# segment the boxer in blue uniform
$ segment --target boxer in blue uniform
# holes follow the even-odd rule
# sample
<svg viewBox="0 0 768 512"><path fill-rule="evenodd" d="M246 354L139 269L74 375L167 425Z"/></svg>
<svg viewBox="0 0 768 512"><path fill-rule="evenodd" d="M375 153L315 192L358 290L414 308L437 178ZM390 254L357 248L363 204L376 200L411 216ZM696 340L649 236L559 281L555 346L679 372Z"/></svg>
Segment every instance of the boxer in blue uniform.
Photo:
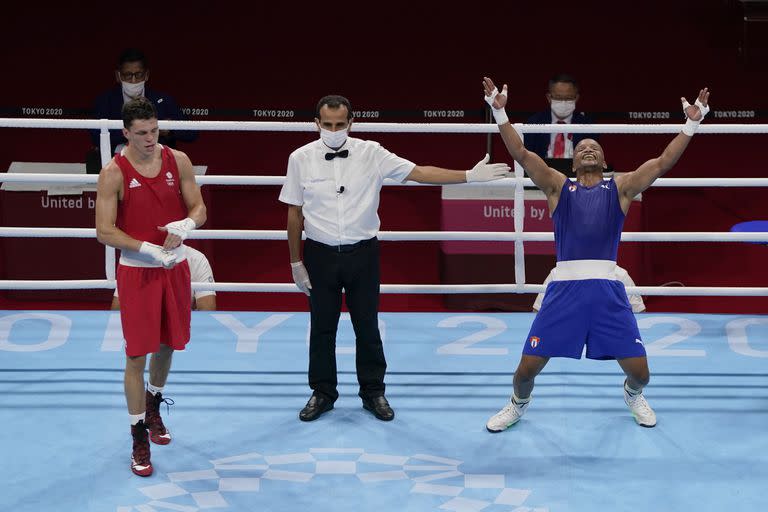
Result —
<svg viewBox="0 0 768 512"><path fill-rule="evenodd" d="M547 287L544 302L530 329L514 379L514 391L509 403L487 421L486 428L491 432L501 432L517 422L524 413L530 401L535 379L551 357L580 358L586 344L586 357L593 359L616 359L625 374L624 399L638 424L648 428L656 425L656 416L641 392L650 379L645 349L623 285L616 273L617 252L624 220L633 199L674 166L688 145L699 124L708 111L709 89L702 89L694 105L681 98L687 120L681 132L669 143L660 156L647 161L636 170L604 182L603 175L606 165L602 147L593 139L583 139L574 148L573 168L577 177L575 182L548 165L537 155L527 150L506 116L507 85L499 92L490 78L484 78L485 99L491 107L508 151L546 196L554 224L557 261L553 279Z"/></svg>

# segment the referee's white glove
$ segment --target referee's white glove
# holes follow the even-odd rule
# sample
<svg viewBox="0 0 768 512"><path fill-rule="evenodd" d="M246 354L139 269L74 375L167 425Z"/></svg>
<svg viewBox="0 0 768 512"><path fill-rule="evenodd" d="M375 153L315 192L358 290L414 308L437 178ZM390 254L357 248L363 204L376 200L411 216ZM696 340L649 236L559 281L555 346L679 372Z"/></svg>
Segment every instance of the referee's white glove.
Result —
<svg viewBox="0 0 768 512"><path fill-rule="evenodd" d="M197 226L193 219L188 217L182 220L171 222L165 225L165 227L168 233L178 236L183 241L187 238L190 231L194 230Z"/></svg>
<svg viewBox="0 0 768 512"><path fill-rule="evenodd" d="M291 263L292 276L297 287L308 296L310 295L310 291L312 287L307 271L302 261L292 262Z"/></svg>
<svg viewBox="0 0 768 512"><path fill-rule="evenodd" d="M166 251L160 246L147 242L143 242L138 251L143 254L148 255L153 258L156 262L160 263L164 268L169 269L176 265L177 254Z"/></svg>
<svg viewBox="0 0 768 512"><path fill-rule="evenodd" d="M506 164L502 163L488 164L490 157L487 153L484 158L480 161L471 169L466 172L466 183L477 182L486 182L500 179L506 176L510 172L510 167Z"/></svg>

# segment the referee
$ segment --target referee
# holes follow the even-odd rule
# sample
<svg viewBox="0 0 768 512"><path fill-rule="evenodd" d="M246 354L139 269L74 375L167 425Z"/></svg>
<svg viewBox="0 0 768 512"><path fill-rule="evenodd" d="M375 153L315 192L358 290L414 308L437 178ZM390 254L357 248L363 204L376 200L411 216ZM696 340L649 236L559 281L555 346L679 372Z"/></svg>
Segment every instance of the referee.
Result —
<svg viewBox="0 0 768 512"><path fill-rule="evenodd" d="M322 98L316 106L315 119L321 138L295 150L289 157L286 179L279 197L280 201L288 204L287 233L293 279L299 288L308 295L311 318L308 381L313 394L299 414L300 421L311 421L332 409L337 397L336 336L341 309L343 288L356 337L356 368L363 408L373 413L379 420L390 421L395 416L385 396L386 363L378 326L380 263L378 233L380 222L377 212L382 184L387 177L401 183L408 180L424 183L447 184L496 180L505 176L510 168L505 164L488 164L488 156L467 172L428 166L419 166L388 151L376 142L348 137L353 122L351 103L343 96L331 95ZM302 228L306 234L302 262L301 248Z"/></svg>

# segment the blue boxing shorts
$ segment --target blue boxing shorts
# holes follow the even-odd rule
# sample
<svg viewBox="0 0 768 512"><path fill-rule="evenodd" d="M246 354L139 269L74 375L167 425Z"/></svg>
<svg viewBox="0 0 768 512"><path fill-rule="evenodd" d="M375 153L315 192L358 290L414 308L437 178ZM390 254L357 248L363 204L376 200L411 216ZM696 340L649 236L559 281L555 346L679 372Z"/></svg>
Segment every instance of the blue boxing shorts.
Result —
<svg viewBox="0 0 768 512"><path fill-rule="evenodd" d="M646 356L636 320L629 303L624 285L621 281L608 279L583 279L576 280L553 281L547 286L542 306L531 327L523 349L523 354L544 357L566 357L580 359L586 344L586 358L604 360Z"/></svg>

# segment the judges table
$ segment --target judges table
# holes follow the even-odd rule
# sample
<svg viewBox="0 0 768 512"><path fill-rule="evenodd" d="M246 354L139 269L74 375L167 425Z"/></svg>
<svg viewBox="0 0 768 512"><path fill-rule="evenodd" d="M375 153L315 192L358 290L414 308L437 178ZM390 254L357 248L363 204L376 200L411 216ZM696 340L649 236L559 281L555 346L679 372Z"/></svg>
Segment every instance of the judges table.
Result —
<svg viewBox="0 0 768 512"><path fill-rule="evenodd" d="M104 279L105 273L104 263L105 249L95 238L0 238L0 248L3 263L0 273L3 279L57 280L62 279ZM7 227L78 227L94 228L95 222L96 184L79 185L48 183L18 183L4 182L0 188L0 225ZM7 291L7 297L14 299L56 300L108 300L111 291L99 290L48 290L44 291ZM8 169L9 173L86 174L85 164L75 163L13 162ZM206 173L207 166L195 166L195 172L198 176Z"/></svg>
<svg viewBox="0 0 768 512"><path fill-rule="evenodd" d="M441 226L444 231L491 231L514 232L514 187L478 186L467 187L443 186L442 191L442 205ZM511 284L515 283L514 268L514 242L445 241L441 243L441 281L446 284ZM452 309L472 310L491 309L514 311L530 311L535 297L531 294L459 294L443 296L446 306ZM527 283L538 284L542 283L556 263L554 242L525 242L524 247ZM529 232L553 232L553 225L545 195L539 189L526 189L525 194L524 217L524 231ZM622 244L619 264L626 267L639 267L642 257L640 244ZM638 195L629 211L624 226L624 231L641 231L642 207L642 197Z"/></svg>

